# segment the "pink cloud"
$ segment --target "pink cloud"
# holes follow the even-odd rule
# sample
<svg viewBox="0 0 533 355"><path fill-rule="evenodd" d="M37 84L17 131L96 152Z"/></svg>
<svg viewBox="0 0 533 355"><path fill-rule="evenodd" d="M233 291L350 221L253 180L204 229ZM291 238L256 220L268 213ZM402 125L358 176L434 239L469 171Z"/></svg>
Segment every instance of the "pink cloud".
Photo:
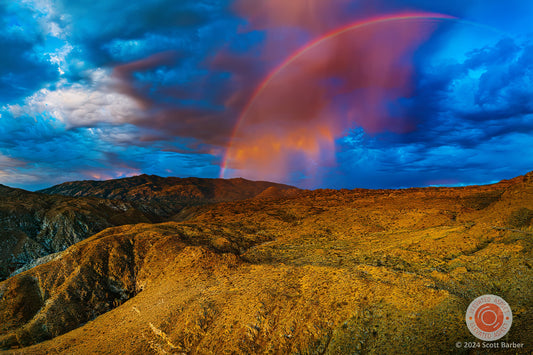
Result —
<svg viewBox="0 0 533 355"><path fill-rule="evenodd" d="M232 143L227 152L225 168L234 170L226 175L282 181L289 181L291 174L302 171L309 175L320 175L320 167L335 164L335 140L343 136L348 129L362 127L369 135L387 131L401 133L414 129L416 123L406 118L392 117L386 106L398 99L409 95L411 88L412 65L411 57L415 49L431 32L434 23L421 19L398 19L361 26L330 37L313 45L293 56L267 78L245 110L236 129Z"/></svg>

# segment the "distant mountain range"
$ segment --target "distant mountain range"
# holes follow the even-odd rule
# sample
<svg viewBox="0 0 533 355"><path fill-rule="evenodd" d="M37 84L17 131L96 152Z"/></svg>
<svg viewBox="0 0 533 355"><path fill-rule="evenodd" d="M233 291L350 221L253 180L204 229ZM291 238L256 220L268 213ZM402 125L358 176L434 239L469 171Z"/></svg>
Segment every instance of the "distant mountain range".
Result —
<svg viewBox="0 0 533 355"><path fill-rule="evenodd" d="M262 193L274 190L279 193L296 189L290 186L266 182L257 182L241 179L162 178L158 176L141 175L129 178L104 181L80 181L64 183L35 193L0 185L0 280L4 279L17 269L40 258L60 251L108 227L127 224L161 222L173 218L179 219L188 214L181 210L186 207L203 205L216 202L240 200L254 197ZM182 215L173 216L181 211Z"/></svg>
<svg viewBox="0 0 533 355"><path fill-rule="evenodd" d="M491 185L453 188L436 187L395 190L299 190L283 185L241 180L180 179L145 176L101 182L74 182L44 190L80 196L72 197L28 192L1 186L0 191L3 259L18 244L36 247L35 256L67 248L34 261L0 284L0 347L8 354L91 353L130 354L212 353L253 354L441 353L454 352L457 344L475 340L464 323L467 304L482 294L495 294L505 299L513 310L513 324L505 341L533 345L533 293L528 292L533 281L533 173ZM159 216L151 203L156 199L162 206L165 201L193 203L184 214L170 207ZM152 216L170 219L162 223L151 223Z"/></svg>
<svg viewBox="0 0 533 355"><path fill-rule="evenodd" d="M162 177L144 174L132 177L103 181L80 181L68 182L38 191L47 194L54 194L75 197L96 197L108 199L118 199L126 201L141 201L148 202L153 200L168 199L188 202L198 202L202 203L240 200L254 197L269 188L275 188L281 190L296 189L292 186L263 181L252 181L241 178L226 179Z"/></svg>
<svg viewBox="0 0 533 355"><path fill-rule="evenodd" d="M240 178L230 179L185 178L169 177L164 178L154 175L142 175L133 177L103 181L82 181L68 182L38 191L47 194L52 194L75 197L94 197L132 202L134 206L149 215L152 220L157 221L166 220L187 206L198 205L204 205L210 203L241 200L255 197L268 189L278 191L291 190L296 189L292 186L262 181L252 181Z"/></svg>

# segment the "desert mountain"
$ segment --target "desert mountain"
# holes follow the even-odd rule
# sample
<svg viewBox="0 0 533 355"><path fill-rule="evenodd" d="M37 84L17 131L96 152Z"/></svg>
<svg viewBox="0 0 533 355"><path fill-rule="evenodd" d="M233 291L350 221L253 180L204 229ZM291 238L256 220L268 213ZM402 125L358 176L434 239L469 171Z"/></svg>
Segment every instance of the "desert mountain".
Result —
<svg viewBox="0 0 533 355"><path fill-rule="evenodd" d="M201 206L187 222L127 225L109 228L55 255L54 259L0 282L0 346L8 353L40 354L49 353L92 354L96 353L181 354L249 354L448 353L457 351L456 342L477 341L469 332L464 321L466 308L473 299L484 294L496 294L505 299L513 309L513 323L506 340L531 346L533 342L533 227L533 173L494 185L457 188L426 188L399 190L328 190L302 191L286 196L265 192L266 197Z"/></svg>
<svg viewBox="0 0 533 355"><path fill-rule="evenodd" d="M0 185L0 280L4 279L14 271L23 266L27 267L48 260L48 255L58 252L108 227L133 223L163 222L179 212L175 218L181 220L190 215L194 210L182 210L186 207L196 206L214 202L246 199L265 193L282 194L296 189L286 185L264 182L255 182L242 179L227 180L190 178L186 179L142 175L135 177L115 180L71 182L55 186L38 193L15 189Z"/></svg>
<svg viewBox="0 0 533 355"><path fill-rule="evenodd" d="M0 280L4 279L12 272L18 268L35 261L39 258L61 251L74 244L108 227L131 223L150 222L142 213L132 207L130 203L93 198L75 198L60 196L52 196L15 189L0 185Z"/></svg>
<svg viewBox="0 0 533 355"><path fill-rule="evenodd" d="M89 196L110 199L117 199L130 202L145 213L151 214L153 218L164 220L179 212L186 206L199 205L210 203L241 200L255 197L268 189L279 191L295 189L291 186L261 181L252 181L240 178L230 179L218 179L163 177L152 175L142 175L126 178L103 181L78 181L64 183L39 191L48 194L56 194L75 197L85 197Z"/></svg>

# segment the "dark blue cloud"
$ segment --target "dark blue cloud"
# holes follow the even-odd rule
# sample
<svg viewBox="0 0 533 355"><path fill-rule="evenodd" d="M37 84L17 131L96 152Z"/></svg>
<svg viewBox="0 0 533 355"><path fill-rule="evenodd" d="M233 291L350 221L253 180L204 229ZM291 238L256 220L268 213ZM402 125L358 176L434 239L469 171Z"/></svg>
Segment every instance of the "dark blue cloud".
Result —
<svg viewBox="0 0 533 355"><path fill-rule="evenodd" d="M439 127L449 129L451 125L467 131L473 130L479 133L476 137L465 135L463 140L464 144L469 145L488 140L492 137L513 132L522 133L532 133L533 123L526 117L533 113L531 99L533 95L533 48L528 41L518 43L506 37L491 46L477 49L466 54L466 59L462 62L450 60L449 64L433 67L427 64L419 66L418 85L413 96L408 99L411 109L408 114L417 118L420 129L408 138L415 140L425 138L425 132L439 131ZM437 144L448 135L430 135L431 141Z"/></svg>
<svg viewBox="0 0 533 355"><path fill-rule="evenodd" d="M233 21L227 10L227 1L187 0L180 1L164 0L144 0L135 2L122 0L100 1L62 1L57 1L57 11L67 14L62 21L62 27L67 29L69 38L77 47L83 59L93 66L106 66L127 61L138 60L161 51L174 50L187 53L191 55L205 54L217 41L224 40L224 33L232 32L227 23ZM216 40L213 36L212 31L216 31Z"/></svg>
<svg viewBox="0 0 533 355"><path fill-rule="evenodd" d="M0 6L0 47L2 51L0 58L0 94L1 102L8 103L30 94L37 89L57 78L57 70L47 59L42 57L39 50L45 45L45 35L43 35L31 9L7 3Z"/></svg>
<svg viewBox="0 0 533 355"><path fill-rule="evenodd" d="M406 110L404 114L416 123L416 129L406 134L385 133L372 137L359 130L339 142L338 162L343 162L334 170L326 174L324 179L331 186L397 187L435 185L463 185L469 183L488 183L526 173L533 167L533 47L530 40L499 39L491 45L483 46L462 54L463 59L451 58L435 60L429 53L419 53L415 86L412 95L395 104Z"/></svg>

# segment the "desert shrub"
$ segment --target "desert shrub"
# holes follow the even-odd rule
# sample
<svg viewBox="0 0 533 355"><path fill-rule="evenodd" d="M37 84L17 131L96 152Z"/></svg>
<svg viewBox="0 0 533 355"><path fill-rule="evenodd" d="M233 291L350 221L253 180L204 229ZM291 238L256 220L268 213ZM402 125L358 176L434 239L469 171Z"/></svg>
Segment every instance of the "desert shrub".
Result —
<svg viewBox="0 0 533 355"><path fill-rule="evenodd" d="M509 217L508 220L507 224L511 227L516 228L520 228L524 227L529 226L533 218L533 210L531 210L527 208L520 208L520 209L513 211Z"/></svg>
<svg viewBox="0 0 533 355"><path fill-rule="evenodd" d="M502 191L491 191L487 192L483 192L479 193L469 196L465 197L463 201L463 205L468 208L471 208L477 210L481 210L486 208L495 202L499 200L502 194Z"/></svg>

